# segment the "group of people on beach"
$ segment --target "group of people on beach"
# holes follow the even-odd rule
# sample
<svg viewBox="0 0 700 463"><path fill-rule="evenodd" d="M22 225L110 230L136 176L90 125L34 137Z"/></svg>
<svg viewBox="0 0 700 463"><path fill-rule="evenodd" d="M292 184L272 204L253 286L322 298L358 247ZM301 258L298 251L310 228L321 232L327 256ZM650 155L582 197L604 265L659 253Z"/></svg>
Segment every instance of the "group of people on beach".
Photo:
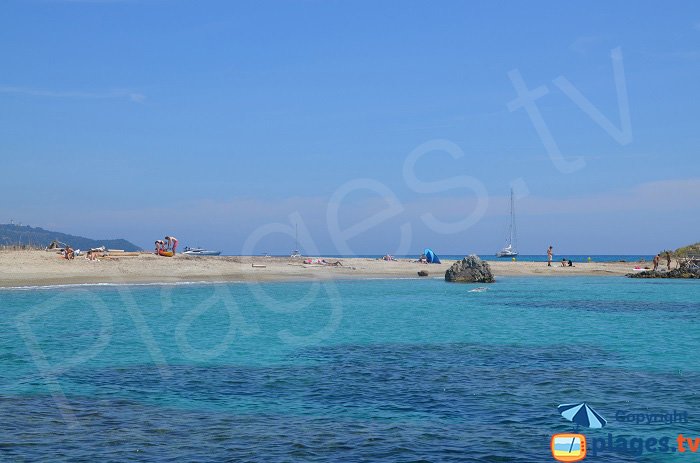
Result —
<svg viewBox="0 0 700 463"><path fill-rule="evenodd" d="M550 267L552 266L553 256L553 247L554 246L550 245L547 251L547 256L548 266ZM573 261L570 259L562 258L561 262L561 266L564 267L575 267L575 265L573 265ZM589 260L590 262L590 257Z"/></svg>
<svg viewBox="0 0 700 463"><path fill-rule="evenodd" d="M63 248L62 254L63 258L67 260L74 260L77 255L81 255L81 250L74 250L71 246L67 245ZM85 259L91 261L97 261L98 253L98 249L90 249L85 255Z"/></svg>
<svg viewBox="0 0 700 463"><path fill-rule="evenodd" d="M315 259L308 258L303 261L304 264L327 265L325 266L343 266L342 262L340 261L331 262L327 261L324 259L315 258Z"/></svg>
<svg viewBox="0 0 700 463"><path fill-rule="evenodd" d="M653 270L657 272L661 258L661 254L659 253L654 257L653 262ZM667 270L670 271L671 269L671 262L672 260L671 255L669 251L666 251L665 254L667 265Z"/></svg>
<svg viewBox="0 0 700 463"><path fill-rule="evenodd" d="M177 247L179 242L176 237L170 236L165 236L163 240L155 240L155 254L160 254L161 251L168 252L172 252L175 256Z"/></svg>
<svg viewBox="0 0 700 463"><path fill-rule="evenodd" d="M553 247L554 246L550 245L547 251L547 256L548 266L550 267L552 266L553 256ZM571 259L562 258L561 262L561 266L564 267L574 267L573 263Z"/></svg>
<svg viewBox="0 0 700 463"><path fill-rule="evenodd" d="M552 267L553 253L553 246L550 245L547 251L547 256L548 266ZM661 252L654 257L653 262L653 270L657 272L661 259ZM670 271L672 259L670 251L665 251L665 255L667 266L667 270ZM573 262L562 257L561 266L564 267L574 267ZM590 263L590 256L589 261Z"/></svg>
<svg viewBox="0 0 700 463"><path fill-rule="evenodd" d="M63 251L63 257L67 260L73 260L75 257L75 250L71 247L66 245Z"/></svg>

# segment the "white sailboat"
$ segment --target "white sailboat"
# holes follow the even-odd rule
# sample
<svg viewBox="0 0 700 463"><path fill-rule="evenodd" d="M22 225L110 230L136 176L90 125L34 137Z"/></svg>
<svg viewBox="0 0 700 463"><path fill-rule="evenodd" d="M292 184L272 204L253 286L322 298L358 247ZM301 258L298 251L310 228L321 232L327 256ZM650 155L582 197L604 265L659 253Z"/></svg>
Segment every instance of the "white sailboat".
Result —
<svg viewBox="0 0 700 463"><path fill-rule="evenodd" d="M290 257L295 258L301 258L302 256L298 249L299 248L298 243L298 224L295 224L295 248L291 254Z"/></svg>
<svg viewBox="0 0 700 463"><path fill-rule="evenodd" d="M518 255L517 246L516 228L514 208L514 198L513 191L511 188L510 197L510 217L509 232L506 241L506 246L501 249L496 255L498 257L514 257Z"/></svg>

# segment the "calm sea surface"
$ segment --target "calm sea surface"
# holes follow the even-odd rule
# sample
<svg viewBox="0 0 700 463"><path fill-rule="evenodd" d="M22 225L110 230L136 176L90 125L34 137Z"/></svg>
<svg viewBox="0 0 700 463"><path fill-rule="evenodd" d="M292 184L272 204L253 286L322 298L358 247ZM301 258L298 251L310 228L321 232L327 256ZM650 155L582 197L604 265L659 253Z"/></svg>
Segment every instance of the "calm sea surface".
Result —
<svg viewBox="0 0 700 463"><path fill-rule="evenodd" d="M700 453L659 451L659 445L638 449L637 439L667 439L675 449L678 434L700 439L700 281L631 280L622 277L502 278L483 292L468 292L477 285L448 284L439 279L348 281L317 283L220 284L101 286L0 290L0 461L285 462L291 461L394 462L443 461L468 462L549 462L551 434L576 430L556 412L559 404L585 401L609 421L602 430L579 429L591 441L623 438L629 449L602 449L585 461L700 461ZM687 423L636 424L617 421L620 412L640 414L667 413L688 412Z"/></svg>

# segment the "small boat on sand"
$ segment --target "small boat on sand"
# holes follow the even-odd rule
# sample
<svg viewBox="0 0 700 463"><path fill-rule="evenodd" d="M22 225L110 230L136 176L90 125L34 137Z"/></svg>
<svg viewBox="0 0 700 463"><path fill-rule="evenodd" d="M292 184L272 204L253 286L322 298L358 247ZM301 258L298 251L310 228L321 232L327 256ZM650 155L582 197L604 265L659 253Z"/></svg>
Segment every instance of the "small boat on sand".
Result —
<svg viewBox="0 0 700 463"><path fill-rule="evenodd" d="M184 255L195 256L219 256L221 253L221 251L214 251L208 250L201 248L194 248L186 247L183 253Z"/></svg>

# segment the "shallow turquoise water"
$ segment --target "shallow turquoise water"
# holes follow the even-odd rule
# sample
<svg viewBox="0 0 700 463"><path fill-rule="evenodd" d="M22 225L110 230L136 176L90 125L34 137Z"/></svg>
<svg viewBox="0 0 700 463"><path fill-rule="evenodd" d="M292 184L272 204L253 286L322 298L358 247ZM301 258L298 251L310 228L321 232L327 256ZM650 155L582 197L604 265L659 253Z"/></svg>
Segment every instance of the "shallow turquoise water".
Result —
<svg viewBox="0 0 700 463"><path fill-rule="evenodd" d="M610 421L604 430L581 430L589 438L670 438L675 447L677 434L700 438L700 361L700 285L694 281L631 280L617 277L503 278L483 292L468 292L475 286L448 284L441 280L387 280L259 284L71 287L48 290L0 290L0 416L12 418L0 422L0 458L7 461L551 461L548 441L554 432L573 432L574 427L557 414L557 404L586 401ZM604 449L585 461L690 461L700 455L645 450L634 452ZM689 412L688 423L628 424L614 419L619 410L635 413Z"/></svg>

